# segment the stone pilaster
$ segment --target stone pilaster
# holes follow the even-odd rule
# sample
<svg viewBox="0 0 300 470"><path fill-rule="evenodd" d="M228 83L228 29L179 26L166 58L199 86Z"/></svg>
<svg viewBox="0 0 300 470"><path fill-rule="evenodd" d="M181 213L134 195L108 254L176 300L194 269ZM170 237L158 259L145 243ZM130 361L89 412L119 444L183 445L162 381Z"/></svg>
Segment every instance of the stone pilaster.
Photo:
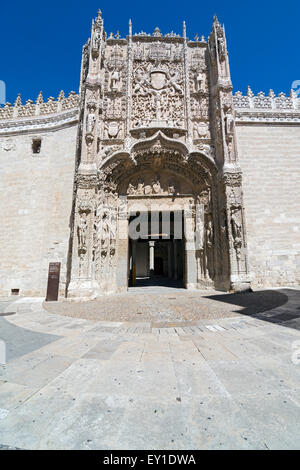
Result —
<svg viewBox="0 0 300 470"><path fill-rule="evenodd" d="M250 289L250 282L248 265L246 232L244 210L242 187L242 173L237 169L234 171L224 171L223 174L226 214L227 218L228 242L230 273L230 288L235 291L244 291Z"/></svg>

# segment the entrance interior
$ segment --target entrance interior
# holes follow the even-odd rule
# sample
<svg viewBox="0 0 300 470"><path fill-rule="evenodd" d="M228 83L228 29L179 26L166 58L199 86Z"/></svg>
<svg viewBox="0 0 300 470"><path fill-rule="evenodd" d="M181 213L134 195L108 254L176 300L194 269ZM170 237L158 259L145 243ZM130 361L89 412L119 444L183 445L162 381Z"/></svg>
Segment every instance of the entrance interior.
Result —
<svg viewBox="0 0 300 470"><path fill-rule="evenodd" d="M183 220L182 211L170 212L164 211L160 212L138 213L130 217L129 224L129 286L151 286L158 285L172 287L182 287L184 274L184 251L183 228Z"/></svg>

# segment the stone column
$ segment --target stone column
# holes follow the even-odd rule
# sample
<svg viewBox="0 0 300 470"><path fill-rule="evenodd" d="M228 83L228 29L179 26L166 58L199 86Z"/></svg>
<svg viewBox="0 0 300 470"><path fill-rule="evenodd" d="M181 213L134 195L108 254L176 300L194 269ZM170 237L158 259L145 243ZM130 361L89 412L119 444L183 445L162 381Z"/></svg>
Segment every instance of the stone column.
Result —
<svg viewBox="0 0 300 470"><path fill-rule="evenodd" d="M154 275L154 251L155 241L150 241L149 244L149 263L150 277Z"/></svg>
<svg viewBox="0 0 300 470"><path fill-rule="evenodd" d="M225 194L228 234L229 259L230 269L230 289L236 292L242 291L246 291L250 289L250 280L248 268L246 233L243 202L242 185L242 175L240 170L237 167L235 171L228 172L224 170L223 174L224 190Z"/></svg>
<svg viewBox="0 0 300 470"><path fill-rule="evenodd" d="M86 172L82 171L77 174L77 192L74 218L73 235L72 234L73 241L71 279L68 288L68 298L78 298L82 299L95 297L99 290L98 283L94 280L92 267L93 245L94 212L95 198L95 186L97 183L97 175L92 171Z"/></svg>
<svg viewBox="0 0 300 470"><path fill-rule="evenodd" d="M117 292L122 292L127 291L128 287L128 262L129 250L128 227L127 201L123 197L122 206L119 203L118 218L118 236L117 259L116 278Z"/></svg>
<svg viewBox="0 0 300 470"><path fill-rule="evenodd" d="M184 211L184 226L185 248L185 280L187 289L193 289L197 287L197 265L195 245L194 222L194 217L193 210L194 209L190 208Z"/></svg>

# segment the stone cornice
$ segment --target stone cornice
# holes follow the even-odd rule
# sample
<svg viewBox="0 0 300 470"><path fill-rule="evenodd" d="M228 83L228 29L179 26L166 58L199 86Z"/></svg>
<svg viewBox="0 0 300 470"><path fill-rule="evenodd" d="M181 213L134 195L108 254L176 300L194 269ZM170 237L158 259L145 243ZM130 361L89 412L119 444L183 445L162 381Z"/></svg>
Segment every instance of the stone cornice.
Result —
<svg viewBox="0 0 300 470"><path fill-rule="evenodd" d="M236 108L236 116L235 121L238 126L244 123L263 123L286 124L300 124L300 110L272 110L250 109L244 109Z"/></svg>
<svg viewBox="0 0 300 470"><path fill-rule="evenodd" d="M6 135L26 133L33 132L40 132L56 130L57 129L70 126L78 123L79 115L79 109L75 108L70 110L55 114L50 114L41 116L22 118L18 118L0 121L0 135Z"/></svg>

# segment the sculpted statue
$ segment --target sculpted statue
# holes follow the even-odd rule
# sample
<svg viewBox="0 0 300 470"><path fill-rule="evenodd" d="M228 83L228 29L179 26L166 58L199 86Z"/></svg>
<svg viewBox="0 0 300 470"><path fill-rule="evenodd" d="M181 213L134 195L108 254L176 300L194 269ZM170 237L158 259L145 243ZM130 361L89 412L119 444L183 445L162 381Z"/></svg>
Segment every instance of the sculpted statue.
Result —
<svg viewBox="0 0 300 470"><path fill-rule="evenodd" d="M118 71L116 70L114 70L111 74L111 81L110 83L111 91L117 91L118 89L119 84L120 80L120 76Z"/></svg>
<svg viewBox="0 0 300 470"><path fill-rule="evenodd" d="M137 187L136 194L142 195L143 193L144 195L144 182L141 180L139 180Z"/></svg>
<svg viewBox="0 0 300 470"><path fill-rule="evenodd" d="M240 219L240 208L232 208L231 211L231 224L232 230L233 244L237 254L238 259L239 258L242 245L242 225Z"/></svg>
<svg viewBox="0 0 300 470"><path fill-rule="evenodd" d="M135 194L135 187L130 183L129 183L127 191L127 194L131 195Z"/></svg>
<svg viewBox="0 0 300 470"><path fill-rule="evenodd" d="M232 137L234 128L234 119L231 113L227 113L225 118L226 120L226 133L227 137Z"/></svg>
<svg viewBox="0 0 300 470"><path fill-rule="evenodd" d="M93 133L96 121L95 108L94 104L89 106L89 111L86 120L86 132L89 133Z"/></svg>
<svg viewBox="0 0 300 470"><path fill-rule="evenodd" d="M213 245L213 230L212 217L210 213L208 215L207 213L207 218L206 222L205 227L206 243L208 248L211 248Z"/></svg>
<svg viewBox="0 0 300 470"><path fill-rule="evenodd" d="M198 74L196 71L195 76L195 91L198 92L202 90L203 84L203 75L199 70Z"/></svg>
<svg viewBox="0 0 300 470"><path fill-rule="evenodd" d="M94 35L93 42L93 48L94 50L98 50L100 45L101 36L99 31L96 31Z"/></svg>
<svg viewBox="0 0 300 470"><path fill-rule="evenodd" d="M224 38L222 37L218 37L218 47L220 58L223 58L225 54L225 45Z"/></svg>
<svg viewBox="0 0 300 470"><path fill-rule="evenodd" d="M157 180L152 182L152 187L154 194L158 194L162 192L162 188L161 187L160 182L161 181Z"/></svg>
<svg viewBox="0 0 300 470"><path fill-rule="evenodd" d="M87 216L86 212L82 212L80 215L78 226L78 245L80 250L86 248L86 244L87 226Z"/></svg>

